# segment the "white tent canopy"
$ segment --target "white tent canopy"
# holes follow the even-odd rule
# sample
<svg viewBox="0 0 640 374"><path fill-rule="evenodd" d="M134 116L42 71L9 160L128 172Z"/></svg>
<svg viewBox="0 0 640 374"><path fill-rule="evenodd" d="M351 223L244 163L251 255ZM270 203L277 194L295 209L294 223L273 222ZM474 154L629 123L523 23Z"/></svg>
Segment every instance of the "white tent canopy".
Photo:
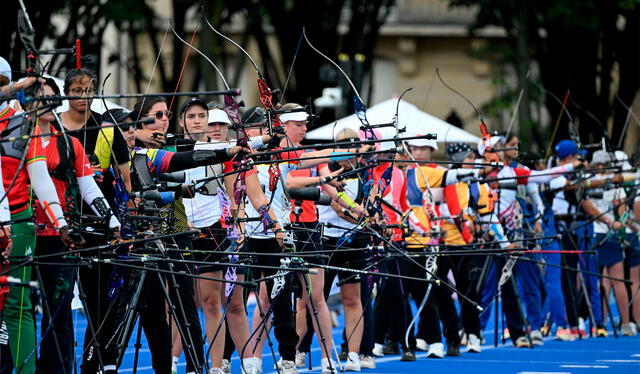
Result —
<svg viewBox="0 0 640 374"><path fill-rule="evenodd" d="M404 137L433 133L437 134L437 142L441 143L448 142L464 142L477 144L480 138L462 129L456 127L427 113L420 110L415 106L401 99L398 110L398 119L400 128L406 127L406 131L400 135ZM361 123L354 113L335 122L330 123L307 133L305 138L317 140L332 140L335 134L343 128L349 128L359 131ZM367 119L370 125L389 123L393 121L398 103L398 98L391 98L367 109ZM396 130L392 127L378 128L383 139L394 138Z"/></svg>

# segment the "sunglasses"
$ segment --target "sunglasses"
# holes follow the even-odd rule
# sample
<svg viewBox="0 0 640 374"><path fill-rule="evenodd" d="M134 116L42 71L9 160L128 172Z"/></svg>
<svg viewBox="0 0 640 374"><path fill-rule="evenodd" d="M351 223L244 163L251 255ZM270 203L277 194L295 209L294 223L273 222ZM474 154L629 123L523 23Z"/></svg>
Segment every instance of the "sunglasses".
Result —
<svg viewBox="0 0 640 374"><path fill-rule="evenodd" d="M169 120L172 118L172 112L167 110L165 111L158 111L154 113L149 113L149 114L159 120L161 120L165 114Z"/></svg>
<svg viewBox="0 0 640 374"><path fill-rule="evenodd" d="M129 123L121 123L123 124L118 124L118 128L119 126L123 132L126 132L129 131L132 126L134 130L135 128L135 126L133 124Z"/></svg>

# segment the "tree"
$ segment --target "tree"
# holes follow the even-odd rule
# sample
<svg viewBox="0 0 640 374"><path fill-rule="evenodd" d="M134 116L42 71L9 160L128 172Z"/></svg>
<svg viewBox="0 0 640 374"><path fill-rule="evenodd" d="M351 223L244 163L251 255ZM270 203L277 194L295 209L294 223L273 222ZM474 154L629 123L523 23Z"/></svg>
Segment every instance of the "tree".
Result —
<svg viewBox="0 0 640 374"><path fill-rule="evenodd" d="M566 107L578 125L580 137L583 143L598 142L603 136L610 135L613 145L618 143L627 116L627 111L621 103L631 107L640 87L640 31L640 0L614 0L610 1L586 0L524 0L520 1L498 0L449 0L452 6L479 6L479 11L471 32L486 25L496 25L505 29L511 52L505 60L514 65L518 81L518 88L527 87L529 92L535 96L538 86L529 84L526 79L525 72L532 70L531 62L535 62L540 72L539 81L544 88L561 100L568 97ZM562 105L545 94L546 98L544 104L551 118L555 119L562 110ZM570 137L568 117L563 115L554 142ZM543 139L539 132L540 126L533 126L534 138ZM520 111L529 107L527 99L520 106ZM608 134L609 123L613 130Z"/></svg>

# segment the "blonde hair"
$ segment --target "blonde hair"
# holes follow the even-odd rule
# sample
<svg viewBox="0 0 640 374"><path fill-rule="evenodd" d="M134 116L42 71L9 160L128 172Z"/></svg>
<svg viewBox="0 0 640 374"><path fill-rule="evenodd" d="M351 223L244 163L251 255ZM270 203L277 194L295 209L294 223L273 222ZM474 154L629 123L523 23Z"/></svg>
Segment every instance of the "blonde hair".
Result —
<svg viewBox="0 0 640 374"><path fill-rule="evenodd" d="M286 110L300 108L302 108L302 104L301 106L300 104L291 102L292 103L287 103L282 105L278 105L277 109Z"/></svg>
<svg viewBox="0 0 640 374"><path fill-rule="evenodd" d="M346 139L358 139L360 138L358 133L354 130L350 128L342 128L335 136L335 141L340 141Z"/></svg>

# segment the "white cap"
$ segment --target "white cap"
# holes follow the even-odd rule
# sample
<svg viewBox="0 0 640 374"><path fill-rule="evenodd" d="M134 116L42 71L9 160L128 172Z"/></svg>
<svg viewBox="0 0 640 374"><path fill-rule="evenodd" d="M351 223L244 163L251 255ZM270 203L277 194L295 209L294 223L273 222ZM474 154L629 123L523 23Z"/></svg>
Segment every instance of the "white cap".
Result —
<svg viewBox="0 0 640 374"><path fill-rule="evenodd" d="M616 161L621 164L620 165L624 171L628 171L633 170L633 168L629 162L628 156L625 152L621 150L617 150L614 154Z"/></svg>
<svg viewBox="0 0 640 374"><path fill-rule="evenodd" d="M423 147L428 146L434 149L434 150L438 150L438 148L437 143L435 139L428 139L425 138L421 139L416 139L408 140L407 143L412 146ZM421 134L417 134L419 135L414 135L417 136L421 136Z"/></svg>
<svg viewBox="0 0 640 374"><path fill-rule="evenodd" d="M12 80L12 76L11 67L7 60L2 57L0 57L0 75L7 77L10 81Z"/></svg>
<svg viewBox="0 0 640 374"><path fill-rule="evenodd" d="M228 115L224 110L220 109L212 109L208 111L208 123L225 123L230 125L232 123L231 122Z"/></svg>
<svg viewBox="0 0 640 374"><path fill-rule="evenodd" d="M590 165L601 164L607 164L611 162L611 156L609 152L603 150L599 150L595 152L594 152L592 156L592 159Z"/></svg>
<svg viewBox="0 0 640 374"><path fill-rule="evenodd" d="M307 121L308 119L308 113L306 112L289 112L291 113L286 113L279 115L280 120L283 124L289 121Z"/></svg>
<svg viewBox="0 0 640 374"><path fill-rule="evenodd" d="M489 146L492 148L499 142L505 143L506 141L505 137L501 136L492 136L489 142ZM484 143L482 139L481 139L478 144L478 153L482 156L483 156L486 148Z"/></svg>

